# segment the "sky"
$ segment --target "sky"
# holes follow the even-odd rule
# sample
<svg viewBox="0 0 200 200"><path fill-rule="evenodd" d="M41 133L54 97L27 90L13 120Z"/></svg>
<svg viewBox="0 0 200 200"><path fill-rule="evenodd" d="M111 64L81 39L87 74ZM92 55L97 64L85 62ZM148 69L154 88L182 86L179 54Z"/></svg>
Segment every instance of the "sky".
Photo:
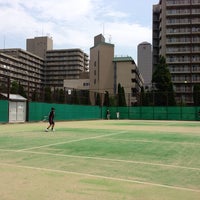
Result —
<svg viewBox="0 0 200 200"><path fill-rule="evenodd" d="M137 45L145 41L152 43L152 8L153 4L157 4L160 0L78 0L0 0L0 49L7 48L21 48L26 50L26 39L41 36L48 36L53 38L53 48L58 49L79 48L89 55L90 49L93 45L95 36L101 33L104 35L106 42L109 42L115 45L115 56L131 56L137 63Z"/></svg>

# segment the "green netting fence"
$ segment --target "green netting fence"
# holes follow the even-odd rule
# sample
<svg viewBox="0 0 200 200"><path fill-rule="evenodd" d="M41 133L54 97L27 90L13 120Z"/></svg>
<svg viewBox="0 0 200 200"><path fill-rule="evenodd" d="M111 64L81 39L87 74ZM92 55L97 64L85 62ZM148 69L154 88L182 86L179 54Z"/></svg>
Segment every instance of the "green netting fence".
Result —
<svg viewBox="0 0 200 200"><path fill-rule="evenodd" d="M152 107L111 107L109 108L111 113L111 119L116 119L116 113L119 112L120 114L120 119L134 119L153 120L180 120L193 121L200 120L200 116L199 111L200 113L200 107L182 107L184 106L176 107L156 107L150 106Z"/></svg>
<svg viewBox="0 0 200 200"><path fill-rule="evenodd" d="M54 107L56 111L55 112L55 117L57 121L68 120L90 120L95 119L93 120L105 118L104 117L105 113L104 109L106 108L102 108L98 106L87 106L79 105L59 104L52 104L44 103L30 102L29 105L29 110L28 121L41 121L45 119L48 115L50 111L51 107Z"/></svg>
<svg viewBox="0 0 200 200"><path fill-rule="evenodd" d="M193 121L200 120L200 115L197 113L200 111L200 107L186 107L182 106L178 107L112 107L106 108L108 107L90 106L77 105L61 104L51 104L45 103L29 102L29 115L28 121L38 121L42 120L47 116L50 111L51 107L56 107L56 120L77 120L106 119L106 109L110 109L111 119L118 119L116 114L118 111L121 119L133 119L156 120L188 120Z"/></svg>
<svg viewBox="0 0 200 200"><path fill-rule="evenodd" d="M55 107L56 111L56 121L75 120L91 120L106 119L106 109L110 109L111 119L117 119L117 113L119 111L120 119L151 120L177 120L196 121L200 120L200 114L199 116L200 107L195 106L193 107L178 106L174 107L152 107L154 106L148 107L141 106L133 107L110 107L90 106L63 104L55 104L35 102L29 102L27 108L27 121L30 122L47 120L47 117L50 111L51 107ZM9 102L6 100L0 100L0 123L7 123L9 120Z"/></svg>
<svg viewBox="0 0 200 200"><path fill-rule="evenodd" d="M9 120L9 104L7 100L0 100L0 122L3 123L7 123Z"/></svg>

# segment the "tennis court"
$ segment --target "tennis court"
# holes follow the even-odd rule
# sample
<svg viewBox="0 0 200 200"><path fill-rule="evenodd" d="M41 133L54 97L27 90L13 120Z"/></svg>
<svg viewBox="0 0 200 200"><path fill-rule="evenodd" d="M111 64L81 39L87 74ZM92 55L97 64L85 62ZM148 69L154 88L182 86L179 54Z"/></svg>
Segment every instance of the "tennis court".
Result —
<svg viewBox="0 0 200 200"><path fill-rule="evenodd" d="M93 121L78 121L56 122L56 132L44 132L48 123L0 124L0 194L1 200L61 200L65 199L74 200L166 200L200 200L200 122L172 121L121 120L95 120Z"/></svg>

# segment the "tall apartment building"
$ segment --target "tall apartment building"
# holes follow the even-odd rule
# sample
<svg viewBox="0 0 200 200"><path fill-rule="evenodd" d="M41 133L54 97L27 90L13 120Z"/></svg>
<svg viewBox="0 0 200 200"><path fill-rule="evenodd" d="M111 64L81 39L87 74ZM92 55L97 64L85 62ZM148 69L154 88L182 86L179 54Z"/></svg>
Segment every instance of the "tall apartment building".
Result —
<svg viewBox="0 0 200 200"><path fill-rule="evenodd" d="M106 91L108 91L110 95L117 95L117 89L119 82L124 89L126 94L126 101L128 106L133 105L136 101L135 97L136 93L140 91L142 80L134 61L131 57L114 57L114 44L106 43L104 36L101 34L94 37L94 46L90 48L90 66L89 64L90 72L90 93L91 103L94 104L97 93L101 94L102 98L101 99L101 103L103 103L103 97Z"/></svg>
<svg viewBox="0 0 200 200"><path fill-rule="evenodd" d="M138 45L138 52L137 50L138 58L138 63L137 65L139 70L142 75L144 81L144 85L148 85L151 84L152 76L152 47L150 43L146 42L143 42Z"/></svg>
<svg viewBox="0 0 200 200"><path fill-rule="evenodd" d="M79 79L82 73L88 71L88 55L85 53L80 49L62 49L58 50L52 50L46 51L45 68L45 84L56 88L62 88L64 85L64 80L67 79Z"/></svg>
<svg viewBox="0 0 200 200"><path fill-rule="evenodd" d="M24 87L25 91L29 94L28 99L31 98L32 93L36 91L41 91L42 86L44 86L44 60L41 58L31 53L21 49L1 49L0 52L0 82L2 83L6 83L7 85L6 79L10 78L11 83L13 81L17 81L18 83Z"/></svg>
<svg viewBox="0 0 200 200"><path fill-rule="evenodd" d="M26 50L44 59L45 59L46 55L46 51L48 50L52 50L53 48L53 42L52 38L45 36L41 36L43 37L39 37L31 38L26 40Z"/></svg>
<svg viewBox="0 0 200 200"><path fill-rule="evenodd" d="M176 100L179 102L184 102L187 104L193 104L193 87L195 83L200 83L200 0L160 0L158 4L154 6L153 15L154 19L153 20L155 26L153 26L153 33L158 33L156 22L157 20L157 25L159 24L159 40L154 37L153 40L154 40L153 45L154 55L158 54L164 56L168 65L171 74L176 96ZM159 52L155 52L156 46L156 41L159 45ZM158 16L159 12L159 21L154 18Z"/></svg>
<svg viewBox="0 0 200 200"><path fill-rule="evenodd" d="M45 86L49 86L52 88L62 88L68 86L63 84L65 79L79 79L83 72L88 72L88 55L80 49L72 49L52 50L52 43L52 39L47 37L35 37L37 38L27 40L27 48L29 51L24 50L15 48L16 49L0 49L0 84L8 84L8 77L11 82L16 81L21 84L29 96L30 100L32 95L36 90L38 95L40 91L43 96L44 88ZM31 47L35 47L32 50ZM51 50L47 50L50 48Z"/></svg>
<svg viewBox="0 0 200 200"><path fill-rule="evenodd" d="M159 4L157 5L153 5L153 15L152 20L153 18L152 27L153 25L152 30L152 46L153 50L151 51L153 51L152 56L152 68L154 73L154 71L156 66L159 60L159 26L160 18L159 20L160 16L160 6Z"/></svg>
<svg viewBox="0 0 200 200"><path fill-rule="evenodd" d="M37 55L41 57L45 60L45 65L44 70L45 78L44 80L46 85L56 88L60 88L64 87L64 80L67 79L79 79L81 73L88 71L88 55L85 53L80 49L53 49L53 42L52 38L44 36L40 37L36 37L31 39L27 39L27 51L28 51Z"/></svg>

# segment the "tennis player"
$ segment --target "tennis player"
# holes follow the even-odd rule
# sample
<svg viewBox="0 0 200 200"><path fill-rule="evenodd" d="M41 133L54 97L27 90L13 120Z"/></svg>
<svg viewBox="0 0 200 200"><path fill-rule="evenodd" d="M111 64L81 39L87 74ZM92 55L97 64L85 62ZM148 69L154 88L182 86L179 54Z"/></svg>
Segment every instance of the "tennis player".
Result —
<svg viewBox="0 0 200 200"><path fill-rule="evenodd" d="M52 107L50 112L49 115L49 125L46 129L45 131L48 132L51 127L51 131L55 131L54 127L55 125L54 119L55 113L55 108Z"/></svg>

